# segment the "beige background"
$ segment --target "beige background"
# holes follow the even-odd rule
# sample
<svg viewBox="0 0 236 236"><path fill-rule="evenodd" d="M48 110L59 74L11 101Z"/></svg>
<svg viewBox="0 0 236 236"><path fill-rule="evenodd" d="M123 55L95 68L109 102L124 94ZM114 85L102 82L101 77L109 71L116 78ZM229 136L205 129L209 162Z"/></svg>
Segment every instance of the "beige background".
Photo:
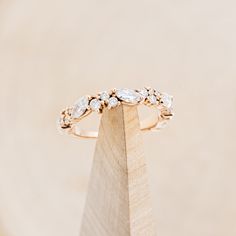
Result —
<svg viewBox="0 0 236 236"><path fill-rule="evenodd" d="M175 96L175 109L176 117L166 129L157 134L145 134L144 142L148 165L155 216L159 236L236 236L236 153L235 149L236 131L236 18L235 10L236 4L233 0L164 1L156 0L83 1L29 0L0 0L0 7L0 143L0 236L74 236L78 235L95 142L84 140L80 141L58 134L55 124L59 111L85 93L92 93L111 87L139 87L150 85Z"/></svg>

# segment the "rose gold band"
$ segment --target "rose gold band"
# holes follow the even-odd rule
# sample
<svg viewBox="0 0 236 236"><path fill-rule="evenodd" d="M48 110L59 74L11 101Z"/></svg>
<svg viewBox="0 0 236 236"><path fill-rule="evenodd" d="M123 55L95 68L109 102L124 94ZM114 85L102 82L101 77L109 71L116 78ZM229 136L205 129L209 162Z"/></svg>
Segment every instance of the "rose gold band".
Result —
<svg viewBox="0 0 236 236"><path fill-rule="evenodd" d="M98 132L80 129L79 125L80 121L89 115L94 111L101 113L106 109L112 109L120 105L121 103L132 106L142 104L150 107L153 111L153 115L140 122L140 129L143 131L153 131L161 129L167 121L171 119L173 115L172 108L172 102L173 98L165 93L158 92L154 89L150 88L145 88L140 90L126 89L113 89L109 92L102 92L95 96L85 96L81 98L76 102L74 106L66 109L61 112L61 117L59 123L60 129L73 136L83 138L98 138Z"/></svg>

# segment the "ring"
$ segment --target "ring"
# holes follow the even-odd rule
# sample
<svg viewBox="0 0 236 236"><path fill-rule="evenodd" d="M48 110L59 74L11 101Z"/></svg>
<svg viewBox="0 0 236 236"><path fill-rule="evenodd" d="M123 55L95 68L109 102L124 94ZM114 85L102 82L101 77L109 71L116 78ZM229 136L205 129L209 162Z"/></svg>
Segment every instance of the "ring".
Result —
<svg viewBox="0 0 236 236"><path fill-rule="evenodd" d="M68 134L78 137L87 138L98 138L98 132L81 130L78 126L79 122L93 112L98 112L96 113L102 114L105 109L113 109L121 104L130 105L128 106L140 105L142 104L154 109L154 116L148 118L140 123L140 128L142 131L149 130L153 131L158 130L164 127L167 122L173 117L173 111L172 107L173 97L165 93L161 93L154 89L149 87L146 87L142 89L130 89L126 88L122 89L113 89L109 91L105 91L101 92L94 96L87 95L82 97L78 99L74 105L63 110L61 113L59 121L59 128L64 131Z"/></svg>

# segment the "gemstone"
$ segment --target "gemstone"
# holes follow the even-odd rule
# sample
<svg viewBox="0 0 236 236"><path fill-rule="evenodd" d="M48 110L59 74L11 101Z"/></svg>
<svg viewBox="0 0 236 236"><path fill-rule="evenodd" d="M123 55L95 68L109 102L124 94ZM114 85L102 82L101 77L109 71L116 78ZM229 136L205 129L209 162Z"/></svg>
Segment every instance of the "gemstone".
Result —
<svg viewBox="0 0 236 236"><path fill-rule="evenodd" d="M64 117L63 121L65 124L69 124L71 121L69 117Z"/></svg>
<svg viewBox="0 0 236 236"><path fill-rule="evenodd" d="M161 99L161 101L164 106L168 108L171 108L173 100L172 96L171 96L167 94L162 94Z"/></svg>
<svg viewBox="0 0 236 236"><path fill-rule="evenodd" d="M100 94L100 99L103 101L108 101L108 100L110 96L108 92L106 91L102 92Z"/></svg>
<svg viewBox="0 0 236 236"><path fill-rule="evenodd" d="M134 104L137 104L141 99L142 98L140 94L134 90L130 89L120 89L116 91L116 93L117 97L123 101Z"/></svg>
<svg viewBox="0 0 236 236"><path fill-rule="evenodd" d="M89 100L87 96L84 96L82 97L76 102L72 113L72 117L75 118L79 118L85 113L87 109L89 104Z"/></svg>
<svg viewBox="0 0 236 236"><path fill-rule="evenodd" d="M153 105L157 104L157 99L155 95L151 95L148 97L148 101Z"/></svg>
<svg viewBox="0 0 236 236"><path fill-rule="evenodd" d="M99 110L101 107L101 101L97 99L92 99L90 102L90 108L94 111L99 111Z"/></svg>
<svg viewBox="0 0 236 236"><path fill-rule="evenodd" d="M155 93L156 97L160 97L161 96L160 92L156 91L155 91L154 95Z"/></svg>
<svg viewBox="0 0 236 236"><path fill-rule="evenodd" d="M149 92L149 95L154 95L155 94L155 90L151 88L150 88L148 92Z"/></svg>
<svg viewBox="0 0 236 236"><path fill-rule="evenodd" d="M117 106L119 102L117 98L115 97L111 97L110 99L109 97L108 103L108 107L111 108L116 107Z"/></svg>
<svg viewBox="0 0 236 236"><path fill-rule="evenodd" d="M60 117L59 121L58 119L58 123L62 128L64 126L65 122L64 117Z"/></svg>
<svg viewBox="0 0 236 236"><path fill-rule="evenodd" d="M147 89L142 89L138 92L140 93L142 98L145 99L148 97L148 93Z"/></svg>

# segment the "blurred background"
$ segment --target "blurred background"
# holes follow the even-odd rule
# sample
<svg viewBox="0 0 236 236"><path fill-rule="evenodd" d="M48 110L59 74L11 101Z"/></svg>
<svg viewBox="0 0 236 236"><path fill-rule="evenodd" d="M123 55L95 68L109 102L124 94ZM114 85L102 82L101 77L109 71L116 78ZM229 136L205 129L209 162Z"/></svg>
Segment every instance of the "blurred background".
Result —
<svg viewBox="0 0 236 236"><path fill-rule="evenodd" d="M139 88L145 86L151 86L174 95L175 117L168 127L159 133L145 133L144 140L155 219L159 236L236 236L236 152L235 148L236 134L236 19L235 11L236 3L232 0L165 1L155 0L113 0L89 1L73 0L67 1L57 0L0 0L0 109L0 236L78 236L95 144L93 140L78 140L59 134L56 128L56 120L61 109L73 103L79 96L114 87L124 87Z"/></svg>

